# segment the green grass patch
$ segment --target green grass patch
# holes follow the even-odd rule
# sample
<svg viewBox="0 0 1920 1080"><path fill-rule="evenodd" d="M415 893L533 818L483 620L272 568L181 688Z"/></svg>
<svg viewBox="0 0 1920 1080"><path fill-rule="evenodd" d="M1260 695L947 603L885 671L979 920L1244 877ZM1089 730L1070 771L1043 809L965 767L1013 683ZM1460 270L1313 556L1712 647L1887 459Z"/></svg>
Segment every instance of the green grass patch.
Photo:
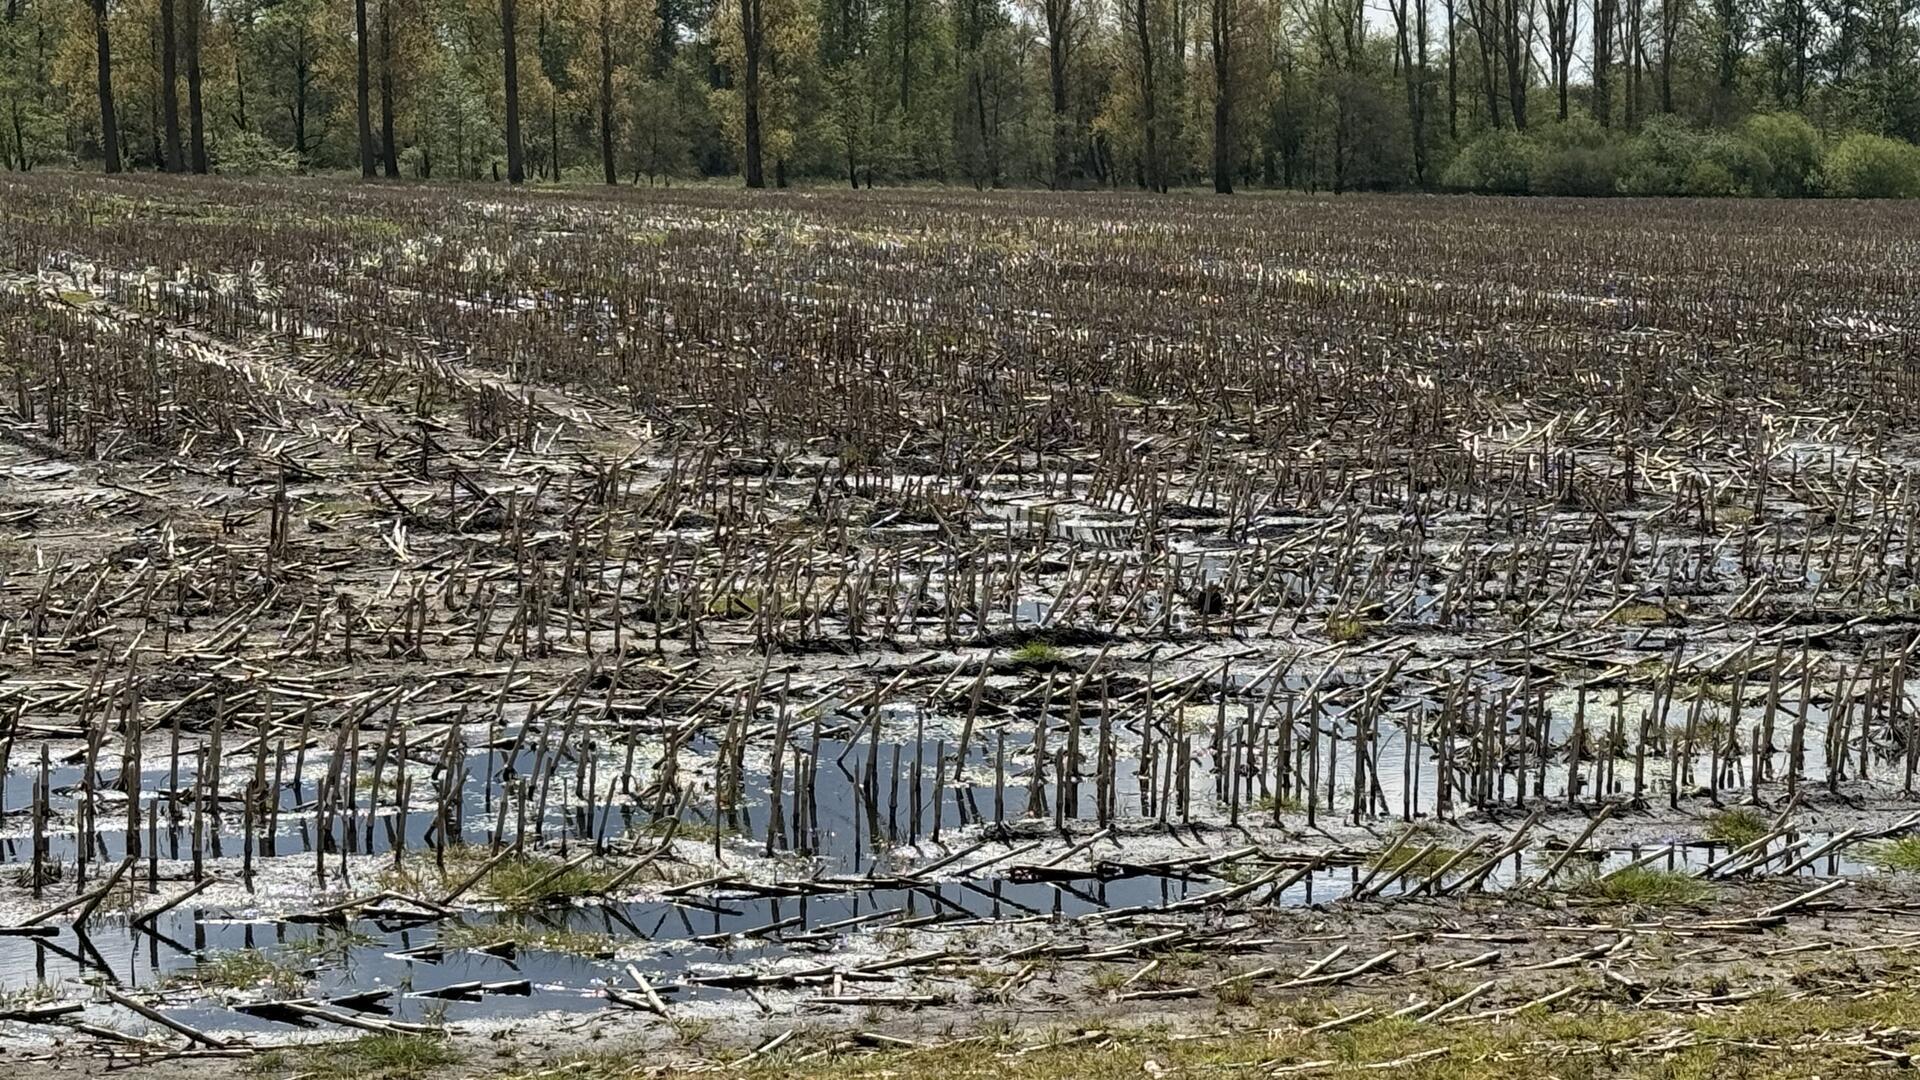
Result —
<svg viewBox="0 0 1920 1080"><path fill-rule="evenodd" d="M1708 821L1706 835L1708 839L1723 842L1737 847L1758 839L1769 831L1769 820L1756 809L1751 807L1733 807L1715 813Z"/></svg>
<svg viewBox="0 0 1920 1080"><path fill-rule="evenodd" d="M213 953L202 959L193 969L170 976L168 982L173 985L195 985L209 989L240 991L260 990L273 997L293 997L304 992L311 973L306 957L275 951L246 948Z"/></svg>
<svg viewBox="0 0 1920 1080"><path fill-rule="evenodd" d="M416 1080L464 1060L459 1051L443 1038L416 1035L378 1034L348 1041L323 1043L294 1050L277 1051L254 1058L250 1064L252 1072L263 1075L288 1076L296 1074L308 1080Z"/></svg>
<svg viewBox="0 0 1920 1080"><path fill-rule="evenodd" d="M1864 855L1867 861L1883 871L1912 873L1920 872L1920 836L1905 836L1899 838L1870 845L1864 848Z"/></svg>
<svg viewBox="0 0 1920 1080"><path fill-rule="evenodd" d="M1417 877L1437 870L1458 853L1458 849L1442 846L1426 850L1427 844L1433 842L1431 837L1416 834L1390 855L1384 850L1368 857L1368 865L1386 872L1406 869L1408 874Z"/></svg>
<svg viewBox="0 0 1920 1080"><path fill-rule="evenodd" d="M529 907L559 903L598 892L619 874L618 866L590 863L566 868L566 860L535 854L513 853L494 865L472 889L472 895L484 896L513 907ZM486 846L462 845L446 849L444 870L435 863L432 854L423 854L398 868L388 867L379 874L382 887L414 896L437 897L466 880L492 857Z"/></svg>
<svg viewBox="0 0 1920 1080"><path fill-rule="evenodd" d="M1046 666L1062 663L1065 658L1064 653L1056 647L1042 641L1030 641L1021 645L1011 653L1012 662L1027 666Z"/></svg>
<svg viewBox="0 0 1920 1080"><path fill-rule="evenodd" d="M1335 643L1353 643L1365 639L1371 632L1373 624L1362 617L1334 615L1327 618L1325 625L1325 633L1329 640Z"/></svg>
<svg viewBox="0 0 1920 1080"><path fill-rule="evenodd" d="M1651 906L1681 906L1703 902L1714 894L1712 886L1683 872L1634 867L1605 878L1597 877L1580 883L1575 890L1579 895L1607 902Z"/></svg>
<svg viewBox="0 0 1920 1080"><path fill-rule="evenodd" d="M607 934L540 927L531 927L514 921L488 924L451 926L439 936L440 943L452 948L489 948L512 942L525 949L541 950L587 957L605 957L615 953L616 940Z"/></svg>

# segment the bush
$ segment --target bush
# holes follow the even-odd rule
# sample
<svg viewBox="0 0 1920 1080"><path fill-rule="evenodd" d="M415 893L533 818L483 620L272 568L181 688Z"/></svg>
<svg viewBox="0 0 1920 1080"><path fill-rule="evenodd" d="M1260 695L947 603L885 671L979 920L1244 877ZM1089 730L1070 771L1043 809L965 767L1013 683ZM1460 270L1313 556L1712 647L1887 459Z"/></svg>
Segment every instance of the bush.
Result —
<svg viewBox="0 0 1920 1080"><path fill-rule="evenodd" d="M1525 194L1530 191L1533 149L1526 138L1512 131L1498 130L1482 134L1465 145L1446 169L1442 181L1445 186L1456 189L1491 194Z"/></svg>
<svg viewBox="0 0 1920 1080"><path fill-rule="evenodd" d="M1614 194L1617 190L1623 155L1620 143L1606 130L1589 120L1576 119L1537 130L1534 136L1529 188L1538 195L1599 196Z"/></svg>
<svg viewBox="0 0 1920 1080"><path fill-rule="evenodd" d="M1920 197L1920 148L1897 140L1866 134L1856 134L1847 137L1834 146L1823 163L1823 181L1826 195L1847 198L1903 198Z"/></svg>
<svg viewBox="0 0 1920 1080"><path fill-rule="evenodd" d="M1746 142L1766 157L1772 167L1769 193L1783 197L1800 197L1813 192L1818 181L1822 146L1820 134L1805 118L1793 113L1760 113L1749 118L1742 126L1741 135Z"/></svg>
<svg viewBox="0 0 1920 1080"><path fill-rule="evenodd" d="M1754 197L1765 196L1773 190L1775 167L1766 152L1755 143L1735 133L1721 132L1703 137L1702 156L1689 179L1689 194L1720 196L1737 195Z"/></svg>
<svg viewBox="0 0 1920 1080"><path fill-rule="evenodd" d="M228 135L218 146L217 165L220 172L241 175L290 175L299 171L300 165L297 155L290 149L279 146L257 132L241 130Z"/></svg>
<svg viewBox="0 0 1920 1080"><path fill-rule="evenodd" d="M1694 166L1706 153L1705 139L1676 117L1662 114L1649 120L1628 146L1628 166L1620 188L1628 194L1654 196L1684 195L1690 192L1690 182L1719 180L1718 176L1706 173L1694 176Z"/></svg>

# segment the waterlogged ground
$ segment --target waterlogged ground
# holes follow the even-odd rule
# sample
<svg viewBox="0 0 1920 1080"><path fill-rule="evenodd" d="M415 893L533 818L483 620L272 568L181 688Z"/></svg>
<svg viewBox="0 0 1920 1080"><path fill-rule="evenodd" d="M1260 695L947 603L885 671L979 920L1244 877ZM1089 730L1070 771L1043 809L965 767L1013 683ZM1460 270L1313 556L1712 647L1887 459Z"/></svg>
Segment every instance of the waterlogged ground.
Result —
<svg viewBox="0 0 1920 1080"><path fill-rule="evenodd" d="M1802 1062L1811 1043L1768 1042L1724 1015L1768 1008L1782 1030L1834 1029L1819 1055L1846 1068L1899 1063L1919 758L1910 460L1920 409L1907 370L1917 212L1901 206L1079 197L942 193L566 193L23 176L0 187L0 1043L31 1068L402 1075L568 1069L588 1077L717 1063L798 1073L859 1054L875 1069L1073 1069L1404 1070L1499 1075L1540 1047L1576 1075L1719 1066L1740 1045L1768 1068ZM1885 1016L1819 1011L1885 998Z"/></svg>

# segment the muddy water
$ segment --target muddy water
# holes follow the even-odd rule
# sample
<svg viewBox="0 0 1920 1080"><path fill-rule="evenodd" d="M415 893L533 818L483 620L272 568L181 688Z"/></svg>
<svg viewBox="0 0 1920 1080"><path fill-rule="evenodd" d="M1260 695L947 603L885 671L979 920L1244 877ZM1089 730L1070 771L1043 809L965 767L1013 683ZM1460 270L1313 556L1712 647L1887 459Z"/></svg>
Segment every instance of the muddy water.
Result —
<svg viewBox="0 0 1920 1080"><path fill-rule="evenodd" d="M589 1011L605 1007L600 986L623 983L630 962L676 1002L737 1003L738 993L690 981L742 965L811 964L833 949L873 952L877 936L904 923L934 935L980 921L1071 919L1111 909L1167 905L1223 884L1209 874L1028 884L1007 879L1005 861L960 880L934 873L926 885L905 887L887 877L994 830L996 798L1004 822L1053 818L1060 789L1050 778L1030 808L1028 733L1007 729L1004 784L993 783L1001 730L977 731L960 782L935 787L931 774L941 742L891 739L915 722L890 715L869 790L867 742L821 739L811 801L796 808L786 800L774 850L796 860L792 876L881 876L874 886L785 900L712 892L686 897L547 909L517 918L529 936L552 930L605 936L610 956L581 956L525 946L506 956L469 948L435 948L452 923L400 925L362 918L340 927L287 922L277 912L318 906L310 884L315 852L390 855L397 843L423 854L439 812L416 802L406 813L348 814L322 835L307 808L328 758L310 754L305 773L279 790L280 824L258 858L266 888L257 907L182 907L146 927L99 915L84 934L59 921L52 938L0 937L0 993L43 987L66 999L86 999L95 984L152 989L180 979L210 956L258 948L312 973L298 996L320 999L390 990L375 1008L402 1020L507 1018L548 1011ZM605 747L555 775L547 813L525 825L573 855L585 844L649 844L647 814L614 795L620 753ZM489 843L503 806L525 814L509 783L534 769L533 751L468 753L457 832L468 845ZM764 854L770 808L764 761L748 777L749 801L716 824L711 806L690 805L683 821L718 836L724 862L738 864ZM1410 760L1404 729L1383 728L1376 772L1389 808L1431 812L1436 758L1423 743ZM284 1030L287 1022L234 1009L264 995L251 989L220 997L183 982L168 995L167 1012L192 1025L218 1030ZM141 803L160 812L156 852L177 876L191 850L188 818L170 816L168 793L194 784L188 757L179 776L165 767L140 774ZM71 828L82 767L64 764L48 773L56 824L49 831L50 860L63 872L46 902L69 897L82 843ZM25 872L31 777L16 769L5 787L0 873ZM126 852L125 804L101 798L99 828L85 843L95 879ZM1281 905L1321 904L1349 894L1365 868L1321 869L1268 902ZM211 818L206 855L228 873L246 844L236 806ZM1677 835L1661 869L1698 869L1727 852ZM1497 889L1536 872L1553 853L1529 849L1504 862L1487 883ZM1116 774L1120 816L1139 816L1144 808L1137 766L1125 759ZM1351 804L1351 731L1327 724L1348 740L1334 760L1335 819ZM1199 747L1193 778L1196 811L1212 812L1214 765ZM1579 860L1572 872L1604 871L1642 856L1650 847L1607 851ZM1800 871L1808 876L1868 872L1860 863L1837 856ZM573 795L579 768L601 779L592 815ZM435 997L434 990L475 982L499 985L475 999ZM1076 817L1094 818L1094 784L1082 782ZM807 939L811 929L878 913L886 916ZM473 909L459 919L481 925L507 916ZM1564 773L1548 769L1547 792L1564 791ZM427 769L414 764L415 791L431 788ZM711 762L716 748L696 742L690 757ZM126 1016L102 1005L98 1022L126 1023ZM959 867L1008 850L991 843ZM942 846L916 847L933 841L938 797ZM1795 838L1809 851L1826 837L1810 835ZM229 775L221 790L240 790L246 781ZM929 763L915 789L915 760Z"/></svg>

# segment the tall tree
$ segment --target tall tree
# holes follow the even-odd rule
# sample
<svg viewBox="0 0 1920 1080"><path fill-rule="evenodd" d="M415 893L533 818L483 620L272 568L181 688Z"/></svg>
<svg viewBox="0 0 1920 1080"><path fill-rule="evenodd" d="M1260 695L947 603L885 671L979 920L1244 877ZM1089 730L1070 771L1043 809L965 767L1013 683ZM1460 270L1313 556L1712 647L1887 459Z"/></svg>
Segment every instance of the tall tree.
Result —
<svg viewBox="0 0 1920 1080"><path fill-rule="evenodd" d="M197 174L208 174L210 165L207 145L203 90L202 51L203 26L206 12L204 0L187 0L185 26L186 73L188 96L189 153L191 170Z"/></svg>
<svg viewBox="0 0 1920 1080"><path fill-rule="evenodd" d="M1068 188L1072 147L1075 140L1068 91L1069 61L1078 17L1074 0L1041 0L1045 26L1052 125L1051 129L1053 161L1052 186L1056 189Z"/></svg>
<svg viewBox="0 0 1920 1080"><path fill-rule="evenodd" d="M1661 53L1660 62L1660 103L1662 112L1670 114L1675 111L1674 96L1674 70L1677 47L1685 0L1660 0L1660 21L1659 36Z"/></svg>
<svg viewBox="0 0 1920 1080"><path fill-rule="evenodd" d="M508 181L514 185L525 181L525 168L520 116L518 54L516 36L517 0L500 0L500 19L503 47L506 149L508 168Z"/></svg>
<svg viewBox="0 0 1920 1080"><path fill-rule="evenodd" d="M1426 0L1390 0L1390 10L1395 25L1398 65L1402 73L1412 146L1412 155L1416 184L1424 188L1427 183L1426 97L1427 93L1427 40L1428 32Z"/></svg>
<svg viewBox="0 0 1920 1080"><path fill-rule="evenodd" d="M1592 96L1590 110L1596 122L1604 128L1612 125L1612 54L1614 41L1617 0L1593 0L1594 8L1592 26L1591 88Z"/></svg>
<svg viewBox="0 0 1920 1080"><path fill-rule="evenodd" d="M1211 0L1209 25L1214 84L1213 134L1213 180L1215 193L1232 194L1234 190L1234 134L1232 124L1232 109L1236 87L1233 68L1239 17L1238 0Z"/></svg>
<svg viewBox="0 0 1920 1080"><path fill-rule="evenodd" d="M1711 0L1714 23L1715 80L1717 88L1724 93L1732 91L1740 62L1744 56L1747 40L1747 12L1742 0Z"/></svg>
<svg viewBox="0 0 1920 1080"><path fill-rule="evenodd" d="M1563 123L1569 118L1571 72L1578 33L1578 20L1579 10L1577 0L1545 0L1549 73L1556 96L1556 118ZM1600 28L1596 25L1596 35Z"/></svg>
<svg viewBox="0 0 1920 1080"><path fill-rule="evenodd" d="M92 19L95 35L96 73L96 89L101 127L101 146L105 172L118 173L122 168L118 120L116 113L112 80L112 57L108 23L108 0L91 0Z"/></svg>
<svg viewBox="0 0 1920 1080"><path fill-rule="evenodd" d="M598 0L598 41L599 63L598 98L600 149L604 183L611 186L618 183L617 167L614 146L614 0Z"/></svg>
<svg viewBox="0 0 1920 1080"><path fill-rule="evenodd" d="M1637 129L1642 113L1642 77L1646 64L1645 46L1642 30L1642 23L1646 0L1627 0L1628 5L1625 19L1614 16L1619 30L1619 51L1626 63L1627 79L1624 97L1624 123L1629 130Z"/></svg>
<svg viewBox="0 0 1920 1080"><path fill-rule="evenodd" d="M1456 0L1443 0L1447 23L1447 74L1448 134L1450 139L1458 139L1458 92L1457 87L1458 65L1458 22L1456 10Z"/></svg>
<svg viewBox="0 0 1920 1080"><path fill-rule="evenodd" d="M384 174L391 179L400 176L396 131L395 84L393 69L393 42L394 28L390 0L380 0L380 51L379 55L381 102L381 128L380 143Z"/></svg>
<svg viewBox="0 0 1920 1080"><path fill-rule="evenodd" d="M375 153L371 117L371 85L369 27L367 0L354 0L356 44L356 122L359 161L362 177L368 179L376 176Z"/></svg>
<svg viewBox="0 0 1920 1080"><path fill-rule="evenodd" d="M178 98L178 38L176 33L175 0L159 0L161 68L161 109L164 137L164 167L167 172L178 173L185 171Z"/></svg>
<svg viewBox="0 0 1920 1080"><path fill-rule="evenodd" d="M1532 61L1531 44L1533 33L1533 0L1504 0L1501 23L1503 51L1510 113L1516 130L1524 131L1528 125L1528 81Z"/></svg>
<svg viewBox="0 0 1920 1080"><path fill-rule="evenodd" d="M1160 146L1161 122L1159 115L1156 79L1156 38L1150 0L1132 0L1129 12L1129 29L1138 67L1138 80L1140 119L1142 128L1142 184L1150 190L1162 192L1167 188Z"/></svg>
<svg viewBox="0 0 1920 1080"><path fill-rule="evenodd" d="M762 139L762 69L766 44L763 0L741 0L741 41L743 52L742 92L744 113L744 181L746 187L757 189L765 186Z"/></svg>

